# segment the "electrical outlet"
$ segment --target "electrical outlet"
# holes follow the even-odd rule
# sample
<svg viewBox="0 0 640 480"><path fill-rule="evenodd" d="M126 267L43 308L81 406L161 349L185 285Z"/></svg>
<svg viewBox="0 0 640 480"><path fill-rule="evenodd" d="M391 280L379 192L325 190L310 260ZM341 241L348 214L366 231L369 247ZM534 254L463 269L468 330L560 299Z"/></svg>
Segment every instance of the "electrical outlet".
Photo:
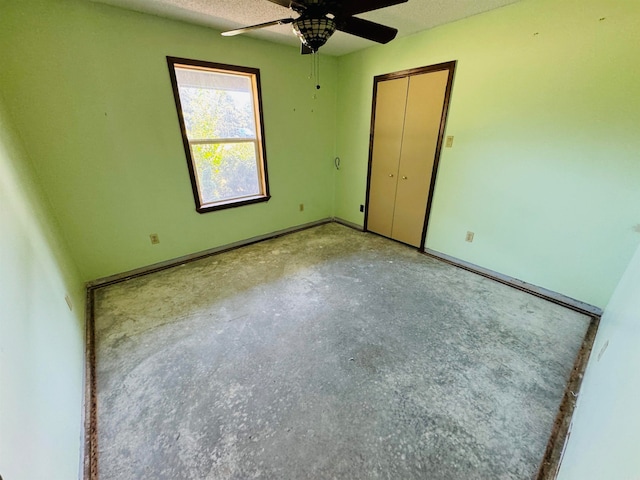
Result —
<svg viewBox="0 0 640 480"><path fill-rule="evenodd" d="M361 204L359 208L360 213L361 212L364 212L364 205Z"/></svg>
<svg viewBox="0 0 640 480"><path fill-rule="evenodd" d="M150 239L151 243L155 245L160 243L158 234L154 233L155 234L150 234Z"/></svg>
<svg viewBox="0 0 640 480"><path fill-rule="evenodd" d="M304 205L302 202L299 206L299 210L300 212L304 211Z"/></svg>
<svg viewBox="0 0 640 480"><path fill-rule="evenodd" d="M465 238L466 242L473 242L474 236L474 232L472 232L468 231Z"/></svg>
<svg viewBox="0 0 640 480"><path fill-rule="evenodd" d="M446 139L445 147L447 148L451 148L453 145L454 136L447 136Z"/></svg>

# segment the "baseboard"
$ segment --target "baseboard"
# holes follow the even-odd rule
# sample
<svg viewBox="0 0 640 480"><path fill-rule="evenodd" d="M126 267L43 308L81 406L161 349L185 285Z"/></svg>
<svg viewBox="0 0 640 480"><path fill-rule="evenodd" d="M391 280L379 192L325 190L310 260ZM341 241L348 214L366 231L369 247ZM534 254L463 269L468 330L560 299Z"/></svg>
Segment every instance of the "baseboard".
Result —
<svg viewBox="0 0 640 480"><path fill-rule="evenodd" d="M334 217L333 216L332 221L348 227L358 231L363 232L364 230L363 226L357 224L343 219L338 217Z"/></svg>
<svg viewBox="0 0 640 480"><path fill-rule="evenodd" d="M307 229L334 221L333 217L323 219L257 236L191 254L160 262L128 271L97 279L86 283L86 289L93 289L109 285L151 273L167 269L204 258L213 255L263 241L275 238L288 234Z"/></svg>
<svg viewBox="0 0 640 480"><path fill-rule="evenodd" d="M586 303L561 294L491 270L431 249L425 249L424 254L433 257L450 264L456 266L518 289L586 315L597 317L599 318L604 311L600 308Z"/></svg>
<svg viewBox="0 0 640 480"><path fill-rule="evenodd" d="M80 479L85 480L97 480L97 396L94 323L94 290L87 288L86 293L85 322L85 355L84 376L83 423L81 443L81 462Z"/></svg>

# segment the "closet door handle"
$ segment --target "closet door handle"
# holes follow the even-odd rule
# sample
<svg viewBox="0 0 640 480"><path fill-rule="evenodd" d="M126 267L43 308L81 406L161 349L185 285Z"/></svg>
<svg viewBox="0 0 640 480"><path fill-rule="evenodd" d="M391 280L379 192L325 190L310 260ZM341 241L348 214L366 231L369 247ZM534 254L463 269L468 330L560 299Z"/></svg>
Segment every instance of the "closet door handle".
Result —
<svg viewBox="0 0 640 480"><path fill-rule="evenodd" d="M402 176L402 179L406 180L408 178L406 176Z"/></svg>
<svg viewBox="0 0 640 480"><path fill-rule="evenodd" d="M395 176L391 173L390 172L389 177L392 177Z"/></svg>

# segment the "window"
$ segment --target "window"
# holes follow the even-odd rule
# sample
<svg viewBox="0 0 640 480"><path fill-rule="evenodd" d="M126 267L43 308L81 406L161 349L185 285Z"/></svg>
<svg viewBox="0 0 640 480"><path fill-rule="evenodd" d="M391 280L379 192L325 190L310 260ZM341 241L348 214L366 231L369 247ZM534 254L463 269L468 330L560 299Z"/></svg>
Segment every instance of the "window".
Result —
<svg viewBox="0 0 640 480"><path fill-rule="evenodd" d="M267 172L262 121L259 69L234 66L177 58L167 57L174 94L197 211L201 213L214 210L269 200Z"/></svg>

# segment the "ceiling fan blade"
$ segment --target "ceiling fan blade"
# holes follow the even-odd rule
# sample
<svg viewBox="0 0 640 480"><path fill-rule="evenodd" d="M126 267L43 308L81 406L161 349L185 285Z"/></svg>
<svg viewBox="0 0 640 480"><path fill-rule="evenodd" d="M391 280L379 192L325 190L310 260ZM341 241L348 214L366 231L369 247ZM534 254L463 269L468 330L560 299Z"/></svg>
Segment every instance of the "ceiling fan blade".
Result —
<svg viewBox="0 0 640 480"><path fill-rule="evenodd" d="M409 0L345 0L339 14L346 16L354 15L379 9L403 3L407 2Z"/></svg>
<svg viewBox="0 0 640 480"><path fill-rule="evenodd" d="M303 55L312 54L313 52L313 50L309 47L303 43L301 43L301 54Z"/></svg>
<svg viewBox="0 0 640 480"><path fill-rule="evenodd" d="M355 17L349 17L340 21L337 27L337 29L344 32L383 44L387 43L394 39L398 32L397 29Z"/></svg>
<svg viewBox="0 0 640 480"><path fill-rule="evenodd" d="M264 23L245 27L233 30L222 32L222 36L233 36L244 33L250 31L272 26L288 24L292 23L295 20L291 18L287 18Z"/></svg>

